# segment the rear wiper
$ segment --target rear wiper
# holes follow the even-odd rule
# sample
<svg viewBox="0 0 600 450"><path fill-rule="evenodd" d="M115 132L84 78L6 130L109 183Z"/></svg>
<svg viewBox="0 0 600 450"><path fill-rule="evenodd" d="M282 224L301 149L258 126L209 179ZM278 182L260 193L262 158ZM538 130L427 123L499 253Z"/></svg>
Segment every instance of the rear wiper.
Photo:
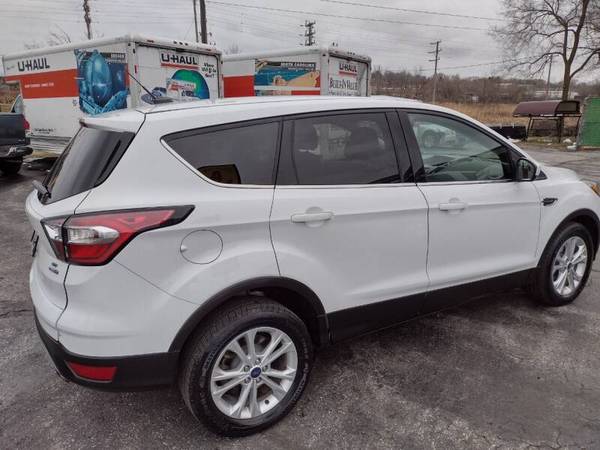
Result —
<svg viewBox="0 0 600 450"><path fill-rule="evenodd" d="M51 193L49 189L40 182L38 180L34 180L32 184L35 189L43 196L47 198L51 198Z"/></svg>

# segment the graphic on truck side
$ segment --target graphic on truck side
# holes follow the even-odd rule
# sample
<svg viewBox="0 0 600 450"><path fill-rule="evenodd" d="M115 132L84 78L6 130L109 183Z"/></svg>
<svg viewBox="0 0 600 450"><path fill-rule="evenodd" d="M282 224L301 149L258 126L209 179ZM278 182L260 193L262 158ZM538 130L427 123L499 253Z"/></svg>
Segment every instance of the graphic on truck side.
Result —
<svg viewBox="0 0 600 450"><path fill-rule="evenodd" d="M151 86L152 96L144 92L140 97L143 102L153 104L153 97L160 97L167 96L180 101L203 99L211 98L211 88L207 80L213 85L214 91L218 89L217 69L216 64L205 60L206 58L201 55L190 53L178 53L170 51L161 51L159 55L160 61L160 69L153 70L151 74L147 67L142 81ZM156 79L161 76L165 77Z"/></svg>
<svg viewBox="0 0 600 450"><path fill-rule="evenodd" d="M316 62L296 61L283 61L257 60L255 69L254 82L255 95L259 96L270 95L290 95L295 91L312 91L320 88L320 72L317 68Z"/></svg>
<svg viewBox="0 0 600 450"><path fill-rule="evenodd" d="M127 99L128 91L126 59L125 53L113 52L100 52L95 49L91 51L78 49L74 51L77 65L77 80L79 91L79 104L81 111L91 115L127 108Z"/></svg>

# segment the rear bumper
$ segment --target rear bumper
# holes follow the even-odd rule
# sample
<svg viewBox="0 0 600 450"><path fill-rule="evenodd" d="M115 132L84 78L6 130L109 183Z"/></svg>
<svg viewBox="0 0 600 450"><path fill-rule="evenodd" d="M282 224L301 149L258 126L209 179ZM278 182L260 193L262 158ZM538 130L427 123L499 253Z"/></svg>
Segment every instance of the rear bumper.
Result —
<svg viewBox="0 0 600 450"><path fill-rule="evenodd" d="M178 352L159 353L138 356L116 357L88 357L71 353L44 331L39 322L35 312L35 322L39 335L51 358L59 375L66 380L87 387L103 390L113 390L120 391L144 389L172 384L176 377L179 354ZM112 381L95 381L79 377L68 367L67 362L71 362L89 366L116 366L116 371Z"/></svg>
<svg viewBox="0 0 600 450"><path fill-rule="evenodd" d="M31 154L33 151L31 147L25 146L13 145L8 146L0 146L0 161L5 160L20 160L24 157Z"/></svg>

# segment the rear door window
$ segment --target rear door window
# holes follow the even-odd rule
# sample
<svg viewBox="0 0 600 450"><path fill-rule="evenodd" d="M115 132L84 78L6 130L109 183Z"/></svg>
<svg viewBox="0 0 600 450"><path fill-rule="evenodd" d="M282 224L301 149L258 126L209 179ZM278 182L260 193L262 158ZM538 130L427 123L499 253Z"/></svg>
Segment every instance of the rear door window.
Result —
<svg viewBox="0 0 600 450"><path fill-rule="evenodd" d="M400 173L393 141L385 113L366 113L340 114L297 119L291 122L291 133L283 146L277 185L348 185L397 183L404 181Z"/></svg>
<svg viewBox="0 0 600 450"><path fill-rule="evenodd" d="M80 193L92 188L103 182L111 172L129 145L135 133L116 131L112 131L89 127L82 127L67 146L46 177L44 184L50 192L50 197L40 197L43 203L52 203Z"/></svg>
<svg viewBox="0 0 600 450"><path fill-rule="evenodd" d="M227 184L246 185L273 185L275 160L277 152L279 133L279 122L270 122L254 124L242 124L219 129L190 131L176 134L165 137L165 142L181 157L189 164L205 176L216 182Z"/></svg>

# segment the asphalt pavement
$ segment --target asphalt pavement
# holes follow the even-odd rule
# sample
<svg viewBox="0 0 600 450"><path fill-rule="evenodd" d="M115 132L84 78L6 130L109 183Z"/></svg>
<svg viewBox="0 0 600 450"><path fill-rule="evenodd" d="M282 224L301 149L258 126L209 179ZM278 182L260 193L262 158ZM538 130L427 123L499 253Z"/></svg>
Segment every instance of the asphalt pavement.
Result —
<svg viewBox="0 0 600 450"><path fill-rule="evenodd" d="M28 273L31 262L29 238L31 231L22 206L34 179L43 177L40 171L25 170L16 177L0 177L0 448L72 448L287 448L462 448L600 448L600 265L598 260L585 290L574 304L556 309L537 306L521 290L490 297L390 329L352 340L319 352L311 380L301 401L286 419L264 433L241 439L225 439L214 435L194 420L183 404L176 388L132 393L97 392L62 381L56 375L35 330L28 286ZM600 180L600 153L569 153L545 149L530 152L536 159L575 169L588 178Z"/></svg>

